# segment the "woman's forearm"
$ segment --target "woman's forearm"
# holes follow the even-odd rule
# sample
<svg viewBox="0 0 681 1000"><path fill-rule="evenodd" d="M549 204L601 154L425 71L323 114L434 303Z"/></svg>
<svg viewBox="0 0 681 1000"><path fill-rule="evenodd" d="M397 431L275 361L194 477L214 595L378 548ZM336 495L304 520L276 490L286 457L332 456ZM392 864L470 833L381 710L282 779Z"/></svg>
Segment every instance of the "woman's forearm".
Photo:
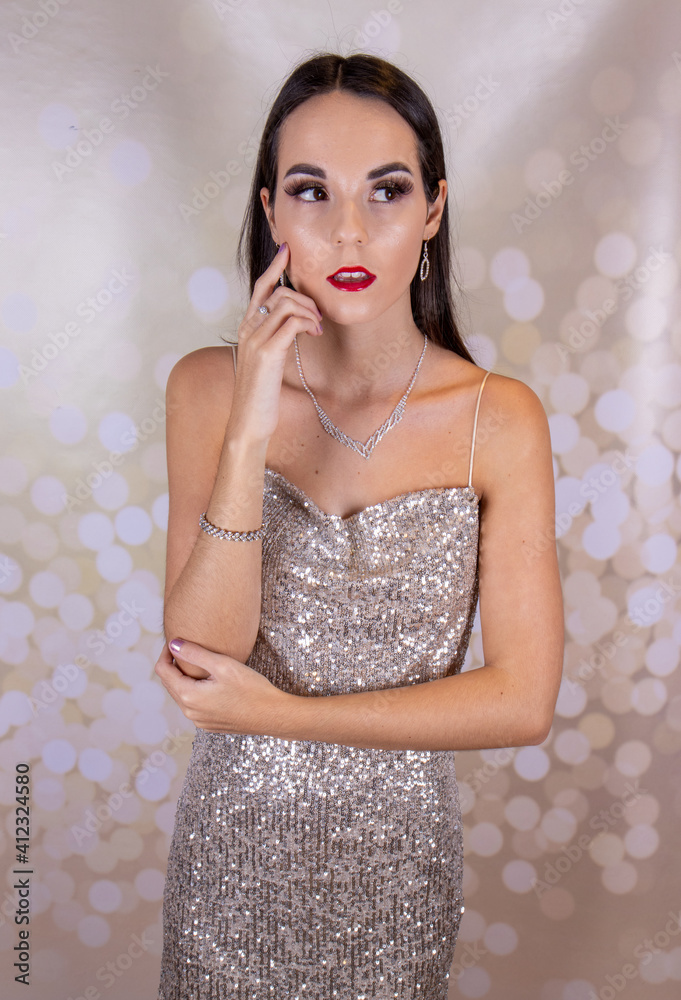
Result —
<svg viewBox="0 0 681 1000"><path fill-rule="evenodd" d="M262 540L244 541L215 538L200 529L193 550L165 603L163 620L164 634L167 640L180 636L245 662L255 644L261 609ZM258 528L262 524L264 473L267 443L246 441L228 427L212 493L206 511L207 520L221 528L242 531Z"/></svg>
<svg viewBox="0 0 681 1000"><path fill-rule="evenodd" d="M320 741L362 748L428 750L464 750L531 745L543 742L549 731L555 702L549 705L541 702L523 687L512 673L504 668L486 665L479 668L433 681L403 687L328 696L307 697L285 694L281 701L281 710L271 728L277 730L271 734L282 739Z"/></svg>

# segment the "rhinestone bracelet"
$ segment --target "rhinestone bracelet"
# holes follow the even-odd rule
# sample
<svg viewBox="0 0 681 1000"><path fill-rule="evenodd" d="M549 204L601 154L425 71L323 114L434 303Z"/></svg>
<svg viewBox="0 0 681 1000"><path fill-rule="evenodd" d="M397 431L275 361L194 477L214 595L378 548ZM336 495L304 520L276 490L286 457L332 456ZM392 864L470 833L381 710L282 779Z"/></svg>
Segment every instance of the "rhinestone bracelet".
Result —
<svg viewBox="0 0 681 1000"><path fill-rule="evenodd" d="M248 531L230 531L226 529L222 529L212 524L206 517L206 512L202 512L199 522L201 528L206 532L216 538L223 539L241 541L250 541L262 539L264 534L265 529L263 524L259 529Z"/></svg>

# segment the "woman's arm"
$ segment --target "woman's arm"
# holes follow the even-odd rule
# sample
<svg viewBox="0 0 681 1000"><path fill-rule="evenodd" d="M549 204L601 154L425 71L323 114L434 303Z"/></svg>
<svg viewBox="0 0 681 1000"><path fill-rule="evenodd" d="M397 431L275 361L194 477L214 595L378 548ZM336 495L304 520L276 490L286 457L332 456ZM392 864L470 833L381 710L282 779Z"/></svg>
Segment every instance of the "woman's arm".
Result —
<svg viewBox="0 0 681 1000"><path fill-rule="evenodd" d="M479 591L484 665L478 669L415 685L330 696L299 696L282 691L244 664L189 643L183 650L189 661L204 667L212 676L198 682L179 676L165 651L155 669L190 721L210 731L274 736L281 739L317 741L363 748L429 750L461 750L531 745L543 742L550 729L562 673L564 637L563 604L555 541L555 503L551 445L547 418L539 398L529 387L512 378L489 379L479 413L487 406L504 416L484 442L477 439L474 482L480 500Z"/></svg>
<svg viewBox="0 0 681 1000"><path fill-rule="evenodd" d="M232 530L247 530L259 527L262 522L263 491L266 445L245 441L229 423L235 379L231 347L208 347L191 352L174 365L167 382L166 433L169 497L169 507L163 628L166 639L178 635L241 660L247 659L256 639L261 607L261 565L262 541L216 540L199 528L199 515L205 510L210 522ZM176 657L181 666L194 676L205 676L204 671L189 667L180 655Z"/></svg>

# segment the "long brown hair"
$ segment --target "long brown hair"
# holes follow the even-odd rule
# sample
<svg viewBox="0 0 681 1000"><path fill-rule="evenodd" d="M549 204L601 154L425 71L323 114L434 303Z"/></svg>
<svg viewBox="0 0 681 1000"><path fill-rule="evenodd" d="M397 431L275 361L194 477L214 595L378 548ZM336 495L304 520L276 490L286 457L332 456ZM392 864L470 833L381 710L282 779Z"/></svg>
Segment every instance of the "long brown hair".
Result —
<svg viewBox="0 0 681 1000"><path fill-rule="evenodd" d="M265 186L271 192L269 205L274 206L277 178L278 143L281 126L291 112L311 97L338 90L364 97L380 98L393 107L411 127L417 138L419 162L426 198L431 205L439 193L438 180L446 179L444 150L438 120L430 100L417 83L395 65L374 55L354 54L347 57L332 53L320 53L297 66L283 84L270 110L260 142L249 199L242 224L237 251L237 264L242 274L248 274L251 296L256 281L273 260L276 250L260 197L260 189ZM414 322L433 342L476 364L465 344L460 330L452 292L452 284L463 294L453 269L447 201L437 234L428 241L430 271L426 280L421 281L418 271L412 280L410 290L411 305Z"/></svg>

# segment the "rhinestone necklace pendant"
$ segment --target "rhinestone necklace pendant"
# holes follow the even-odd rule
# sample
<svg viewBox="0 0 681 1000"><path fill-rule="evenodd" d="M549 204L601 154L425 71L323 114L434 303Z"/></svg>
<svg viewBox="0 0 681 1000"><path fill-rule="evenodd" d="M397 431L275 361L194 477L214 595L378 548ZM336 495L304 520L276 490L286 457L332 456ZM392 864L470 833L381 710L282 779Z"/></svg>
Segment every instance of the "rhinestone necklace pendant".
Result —
<svg viewBox="0 0 681 1000"><path fill-rule="evenodd" d="M407 389L384 424L372 433L365 443L352 439L337 427L321 407L306 382L303 374L298 351L297 335L294 341L297 364L302 384L312 399L323 427L327 433L342 444L350 448L368 460L377 444L386 432L397 424L402 419L407 399L415 381L425 353L427 344L427 337L424 333L424 345L417 365Z"/></svg>

